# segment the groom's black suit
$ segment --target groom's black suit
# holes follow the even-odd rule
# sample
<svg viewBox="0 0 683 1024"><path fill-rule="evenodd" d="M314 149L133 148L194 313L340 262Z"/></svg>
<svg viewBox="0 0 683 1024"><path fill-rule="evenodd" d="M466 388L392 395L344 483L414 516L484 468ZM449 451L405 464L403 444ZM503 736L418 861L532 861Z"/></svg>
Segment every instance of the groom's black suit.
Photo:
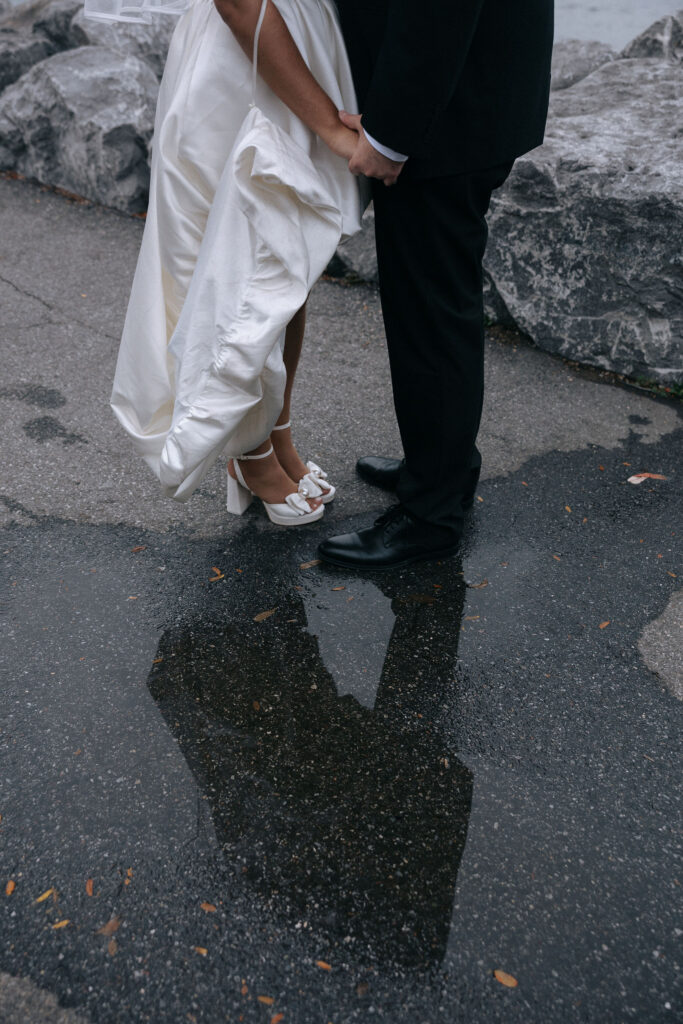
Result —
<svg viewBox="0 0 683 1024"><path fill-rule="evenodd" d="M396 408L406 458L397 493L404 507L417 519L460 533L463 499L476 485L480 461L475 445L483 395L483 329L482 260L486 242L486 215L492 191L504 182L516 157L542 143L548 102L553 26L553 0L336 0L354 77L363 126L375 140L410 157L394 188L373 181L380 286Z"/></svg>

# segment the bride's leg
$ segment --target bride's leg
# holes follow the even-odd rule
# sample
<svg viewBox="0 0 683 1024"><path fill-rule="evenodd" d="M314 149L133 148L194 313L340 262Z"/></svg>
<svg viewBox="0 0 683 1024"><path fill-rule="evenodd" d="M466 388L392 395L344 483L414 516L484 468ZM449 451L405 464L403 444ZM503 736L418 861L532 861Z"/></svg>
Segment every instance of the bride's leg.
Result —
<svg viewBox="0 0 683 1024"><path fill-rule="evenodd" d="M283 408L276 424L276 428L271 435L271 441L281 466L293 480L300 480L309 472L309 468L302 460L293 444L291 428L283 426L289 423L291 414L291 399L296 372L301 354L306 322L306 305L304 304L291 321L286 330L285 343L283 357L287 376ZM324 477L318 480L317 486L325 494L334 493Z"/></svg>
<svg viewBox="0 0 683 1024"><path fill-rule="evenodd" d="M281 466L274 451L267 457L261 459L240 461L240 468L246 483L257 496L269 504L283 502L288 494L296 492L299 484L293 480ZM267 440L246 455L255 455L265 453L271 446L270 440ZM322 500L310 498L308 502L312 509L318 508ZM232 460L228 463L228 472L234 479L236 476Z"/></svg>
<svg viewBox="0 0 683 1024"><path fill-rule="evenodd" d="M301 353L306 323L306 304L295 315L289 324L286 331L283 358L286 371L286 383L283 408L275 426L280 426L289 422L291 413L291 399L295 377ZM293 445L291 429L280 429L272 431L271 440L280 464L292 480L300 480L308 471Z"/></svg>

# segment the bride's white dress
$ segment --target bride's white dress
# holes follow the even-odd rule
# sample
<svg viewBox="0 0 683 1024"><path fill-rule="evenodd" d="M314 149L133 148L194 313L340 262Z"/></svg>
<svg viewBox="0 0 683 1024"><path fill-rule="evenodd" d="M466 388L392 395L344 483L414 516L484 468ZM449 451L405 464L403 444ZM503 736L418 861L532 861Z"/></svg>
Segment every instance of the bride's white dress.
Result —
<svg viewBox="0 0 683 1024"><path fill-rule="evenodd" d="M259 80L252 100L252 66L210 0L195 0L180 19L172 39L159 95L152 148L150 202L119 353L111 402L116 415L169 497L186 501L219 456L237 455L256 447L268 436L282 408L285 376L282 354L285 328L324 269L340 239L360 229L361 203L358 184L343 159L337 157ZM314 77L338 107L354 111L356 96L332 0L274 0Z"/></svg>

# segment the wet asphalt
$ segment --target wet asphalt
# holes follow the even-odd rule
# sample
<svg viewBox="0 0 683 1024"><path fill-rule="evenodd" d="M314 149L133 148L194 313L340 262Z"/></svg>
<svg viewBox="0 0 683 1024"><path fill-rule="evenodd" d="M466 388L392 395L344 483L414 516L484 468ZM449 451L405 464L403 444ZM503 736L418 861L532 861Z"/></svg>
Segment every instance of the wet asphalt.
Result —
<svg viewBox="0 0 683 1024"><path fill-rule="evenodd" d="M681 425L677 405L599 380L495 330L488 340L488 391L482 440L485 468L459 556L399 572L359 577L313 563L320 538L371 521L388 500L353 474L357 454L398 452L377 294L372 288L322 281L314 291L295 411L300 449L326 466L340 493L321 524L290 531L274 529L255 505L242 519L228 519L218 467L186 507L164 500L113 421L106 402L142 223L17 182L0 181L3 462L0 482L3 668L0 729L0 1022L242 1022L255 1024L644 1022L680 1020L681 865L680 850L681 705L673 678L681 662L674 619L681 576ZM665 477L629 485L628 476L644 470Z"/></svg>

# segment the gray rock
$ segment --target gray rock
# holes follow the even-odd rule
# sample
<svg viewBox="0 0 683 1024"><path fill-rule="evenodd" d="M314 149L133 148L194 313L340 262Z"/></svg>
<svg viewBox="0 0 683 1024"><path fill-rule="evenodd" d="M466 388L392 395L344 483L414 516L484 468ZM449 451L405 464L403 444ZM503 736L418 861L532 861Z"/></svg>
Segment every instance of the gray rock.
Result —
<svg viewBox="0 0 683 1024"><path fill-rule="evenodd" d="M56 48L48 39L19 31L9 27L0 26L0 92L17 80L34 65L54 53Z"/></svg>
<svg viewBox="0 0 683 1024"><path fill-rule="evenodd" d="M649 669L660 677L674 696L683 701L683 589L673 594L667 606L661 616L649 624L644 630L639 642L639 650Z"/></svg>
<svg viewBox="0 0 683 1024"><path fill-rule="evenodd" d="M619 57L623 58L659 58L679 62L683 61L683 10L674 15L665 17L657 21L624 48Z"/></svg>
<svg viewBox="0 0 683 1024"><path fill-rule="evenodd" d="M506 185L494 196L490 217L490 239L486 259L490 296L487 315L500 320L501 311L545 350L620 373L664 381L683 381L683 76L681 67L663 60L631 59L610 62L570 88L553 93L545 145L518 161Z"/></svg>
<svg viewBox="0 0 683 1024"><path fill-rule="evenodd" d="M116 54L103 47L89 46L51 56L35 66L0 96L0 168L14 170L41 181L130 213L144 211L148 190L148 147L152 132L158 82L150 67L135 57Z"/></svg>
<svg viewBox="0 0 683 1024"><path fill-rule="evenodd" d="M72 36L71 25L74 17L82 8L82 0L41 0L41 6L33 21L33 32L44 35L54 43L55 47L59 50L74 48L81 44Z"/></svg>
<svg viewBox="0 0 683 1024"><path fill-rule="evenodd" d="M75 45L102 45L115 52L134 56L150 65L159 79L161 78L171 37L177 24L177 19L169 16L158 16L151 24L117 23L109 23L86 17L80 9L71 22L71 35Z"/></svg>
<svg viewBox="0 0 683 1024"><path fill-rule="evenodd" d="M378 278L374 230L374 212L371 206L364 214L361 231L339 247L337 254L347 273L369 282L376 282Z"/></svg>
<svg viewBox="0 0 683 1024"><path fill-rule="evenodd" d="M570 39L558 42L554 45L553 50L551 77L551 91L566 89L586 77L598 68L616 57L616 52L606 44L596 41Z"/></svg>

